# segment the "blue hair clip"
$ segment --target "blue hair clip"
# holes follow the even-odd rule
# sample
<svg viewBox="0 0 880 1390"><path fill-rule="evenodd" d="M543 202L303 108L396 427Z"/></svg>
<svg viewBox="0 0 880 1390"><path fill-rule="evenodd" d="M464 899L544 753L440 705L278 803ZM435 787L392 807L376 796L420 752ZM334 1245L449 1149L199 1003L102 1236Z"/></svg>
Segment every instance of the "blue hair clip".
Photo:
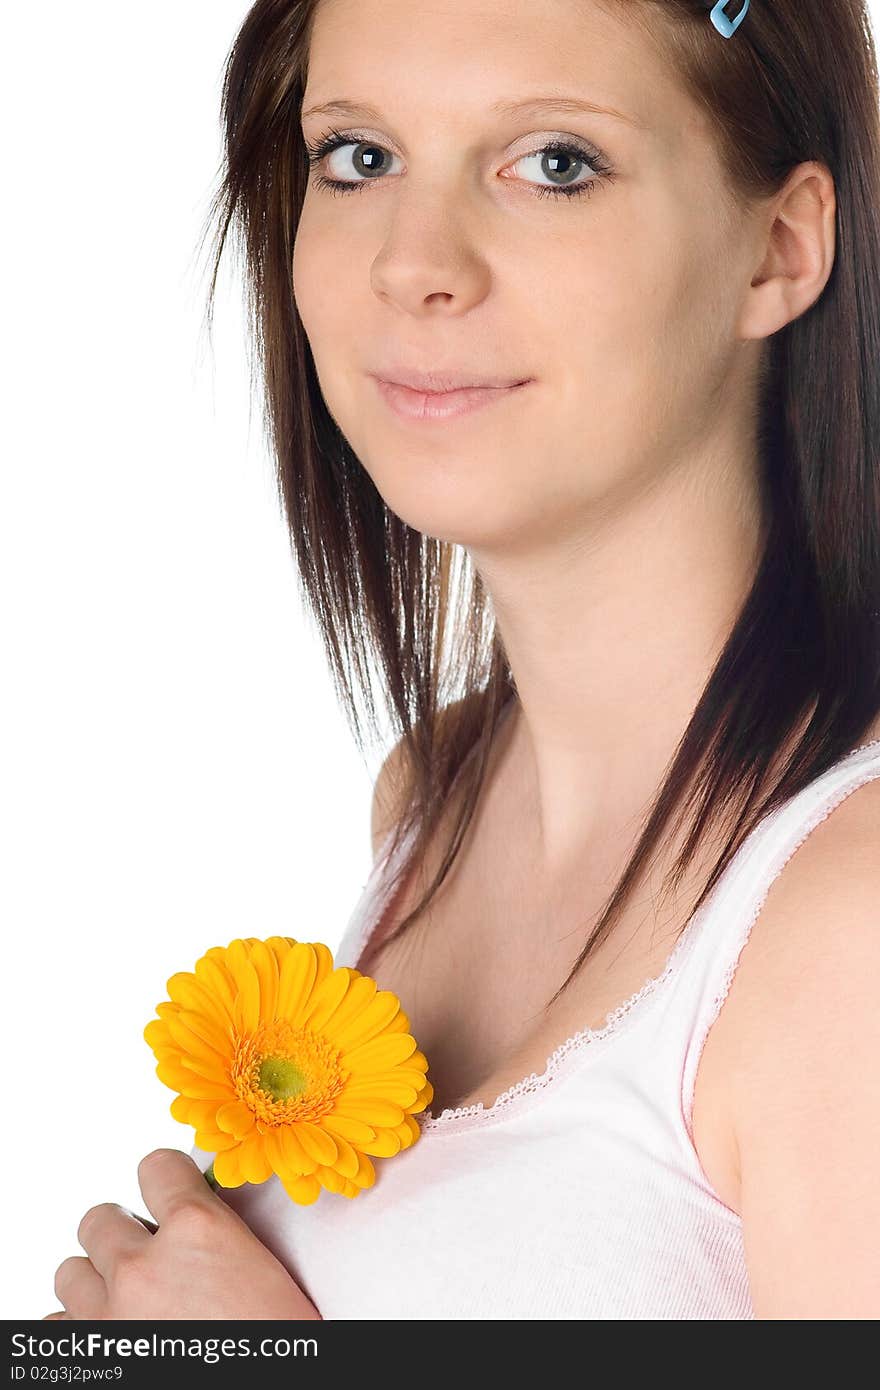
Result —
<svg viewBox="0 0 880 1390"><path fill-rule="evenodd" d="M716 0L710 14L711 22L719 33L726 38L730 38L744 19L749 7L750 0L745 0L740 11L732 21L723 11L728 0Z"/></svg>

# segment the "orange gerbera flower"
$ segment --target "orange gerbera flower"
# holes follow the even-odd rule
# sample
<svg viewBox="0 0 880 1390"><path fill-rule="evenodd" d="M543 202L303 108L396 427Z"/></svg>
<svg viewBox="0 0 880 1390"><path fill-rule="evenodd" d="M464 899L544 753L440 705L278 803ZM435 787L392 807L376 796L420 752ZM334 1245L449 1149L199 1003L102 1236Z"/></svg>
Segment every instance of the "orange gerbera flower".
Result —
<svg viewBox="0 0 880 1390"><path fill-rule="evenodd" d="M170 1000L161 1003L143 1035L156 1056L158 1078L178 1093L170 1108L174 1118L194 1126L196 1146L215 1155L212 1167L215 1180L223 1188L263 1182L275 1172L294 1202L313 1203L323 1188L353 1198L376 1181L371 1156L388 1157L414 1144L421 1131L414 1117L433 1097L425 1056L418 1048L398 998L352 967L335 967L328 946L275 936L263 941L251 937L208 949L191 972L177 973L166 982Z"/></svg>

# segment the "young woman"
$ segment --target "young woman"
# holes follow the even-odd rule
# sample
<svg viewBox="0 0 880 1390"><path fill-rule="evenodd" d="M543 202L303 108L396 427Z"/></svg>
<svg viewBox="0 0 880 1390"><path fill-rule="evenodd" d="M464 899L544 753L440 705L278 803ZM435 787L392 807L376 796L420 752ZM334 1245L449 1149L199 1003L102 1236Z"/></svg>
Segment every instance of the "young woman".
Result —
<svg viewBox="0 0 880 1390"><path fill-rule="evenodd" d="M263 1315L338 1318L868 1318L880 1315L878 1014L880 842L880 285L880 139L875 52L862 0L753 0L743 9L693 0L318 0L257 0L231 51L223 100L227 145L219 251L231 225L241 230L274 450L295 554L358 738L360 693L375 732L374 667L399 736L375 787L374 868L336 957L401 995L435 1090L419 1139L354 1200L292 1204L276 1178L211 1194L184 1154L149 1156L158 1238L118 1208L93 1208L84 1235L99 1257L61 1267L56 1289L70 1316L206 1316L252 1317L254 1285ZM128 1241L138 1252L123 1286L113 1257ZM189 1280L195 1239L211 1274Z"/></svg>

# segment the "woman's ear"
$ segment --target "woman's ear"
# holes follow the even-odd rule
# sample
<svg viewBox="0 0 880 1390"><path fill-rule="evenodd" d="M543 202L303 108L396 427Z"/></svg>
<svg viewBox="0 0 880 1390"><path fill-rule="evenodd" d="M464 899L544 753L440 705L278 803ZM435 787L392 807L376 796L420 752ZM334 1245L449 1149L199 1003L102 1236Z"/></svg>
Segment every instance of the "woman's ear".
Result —
<svg viewBox="0 0 880 1390"><path fill-rule="evenodd" d="M747 291L740 320L740 337L746 339L766 338L805 312L818 300L830 276L836 250L836 198L834 180L827 166L817 161L800 163L792 172L782 189L758 214L761 258Z"/></svg>

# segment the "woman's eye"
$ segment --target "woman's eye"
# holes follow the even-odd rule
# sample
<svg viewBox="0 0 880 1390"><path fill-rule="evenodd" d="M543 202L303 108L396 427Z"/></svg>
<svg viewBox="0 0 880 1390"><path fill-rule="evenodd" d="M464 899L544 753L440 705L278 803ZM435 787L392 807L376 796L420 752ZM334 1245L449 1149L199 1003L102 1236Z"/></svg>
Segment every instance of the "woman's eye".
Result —
<svg viewBox="0 0 880 1390"><path fill-rule="evenodd" d="M390 162L394 157L390 152L377 144L364 141L338 143L328 151L327 157L329 168L332 156L338 156L335 161L337 167L331 182L343 180L354 172L358 180L362 178L367 181L374 179L387 172ZM341 151L354 151L353 155Z"/></svg>
<svg viewBox="0 0 880 1390"><path fill-rule="evenodd" d="M392 169L395 156L383 146L369 139L333 131L316 144L306 146L315 186L336 193L347 193L378 180ZM506 168L513 169L521 165L527 165L527 176L520 181L530 184L536 196L569 196L589 192L600 179L614 177L610 165L598 151L582 149L574 143L552 140L533 152L521 156ZM330 177L318 172L322 164L326 164Z"/></svg>
<svg viewBox="0 0 880 1390"><path fill-rule="evenodd" d="M521 156L509 168L535 161L528 181L537 183L538 194L556 193L570 194L588 191L598 180L609 172L598 155L590 158L576 146L554 142L531 154ZM584 168L591 171L588 177L584 177ZM546 184L538 183L540 179L548 179Z"/></svg>

